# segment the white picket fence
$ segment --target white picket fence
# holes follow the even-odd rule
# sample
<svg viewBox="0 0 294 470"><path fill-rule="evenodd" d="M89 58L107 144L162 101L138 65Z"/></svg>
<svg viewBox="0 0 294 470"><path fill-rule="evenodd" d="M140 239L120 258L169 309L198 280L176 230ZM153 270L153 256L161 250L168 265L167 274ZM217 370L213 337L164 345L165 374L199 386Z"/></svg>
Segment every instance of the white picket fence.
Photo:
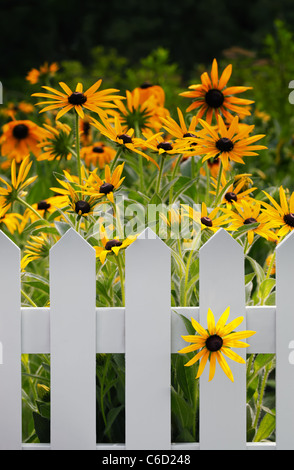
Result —
<svg viewBox="0 0 294 470"><path fill-rule="evenodd" d="M50 308L22 308L20 301L20 250L0 231L0 449L15 449L154 450L250 449L273 450L294 449L294 311L292 298L294 257L294 233L288 236L277 248L276 307L245 307L244 258L242 247L222 228L200 249L200 307L171 308L171 256L169 248L148 227L126 251L125 308L95 308L95 250L71 228L50 251ZM219 317L227 306L231 307L230 320L239 315L245 316L241 329L255 330L256 334L249 339L250 347L243 353L276 353L276 443L246 443L246 366L229 362L236 382L231 382L219 367L213 380L208 383L208 370L200 377L200 443L171 444L170 365L171 355L186 345L180 336L187 333L183 321L174 311L196 319L205 327L208 307ZM96 414L95 353L124 353L126 364L126 444L109 445L96 443ZM51 353L51 442L47 444L23 444L21 438L22 419L21 402L21 353Z"/></svg>

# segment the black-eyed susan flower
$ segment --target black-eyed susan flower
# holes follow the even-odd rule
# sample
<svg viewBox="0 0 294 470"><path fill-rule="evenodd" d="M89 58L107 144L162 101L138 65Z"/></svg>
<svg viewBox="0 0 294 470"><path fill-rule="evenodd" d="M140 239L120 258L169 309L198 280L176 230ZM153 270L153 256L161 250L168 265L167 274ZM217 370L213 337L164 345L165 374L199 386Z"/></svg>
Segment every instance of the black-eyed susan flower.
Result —
<svg viewBox="0 0 294 470"><path fill-rule="evenodd" d="M8 157L10 160L15 159L17 163L20 163L31 151L36 157L42 152L38 145L45 137L45 131L35 123L29 120L13 120L3 126L3 133L0 139L1 151L2 155Z"/></svg>
<svg viewBox="0 0 294 470"><path fill-rule="evenodd" d="M52 246L52 240L49 234L45 233L36 236L32 235L28 241L25 246L23 259L22 257L21 262L21 270L24 271L28 265L30 263L35 260L40 259L47 259L49 255L49 252Z"/></svg>
<svg viewBox="0 0 294 470"><path fill-rule="evenodd" d="M248 201L242 198L237 204L234 200L233 205L234 209L223 209L229 216L229 226L226 230L232 231L236 231L240 228L244 226L254 224L258 224L258 226L254 227L247 232L247 236L249 245L251 245L254 238L254 233L270 241L275 241L277 238L275 234L272 230L276 226L275 222L269 220L265 214L261 212L261 206L259 201L255 200Z"/></svg>
<svg viewBox="0 0 294 470"><path fill-rule="evenodd" d="M240 202L240 200L244 198L249 201L251 197L252 192L258 188L254 187L246 188L247 184L247 177L242 178L242 177L238 178L237 184L234 182L228 185L229 181L227 181L226 175L222 172L221 179L219 189L219 193L223 192L222 203L226 204L226 206L230 208L233 202ZM216 196L216 191L218 184L217 180L212 177L211 179L212 185L215 189L210 193Z"/></svg>
<svg viewBox="0 0 294 470"><path fill-rule="evenodd" d="M55 127L48 124L44 124L45 135L45 139L38 146L41 150L41 154L37 156L37 160L40 161L46 160L49 161L65 159L66 160L70 160L72 156L71 150L73 146L74 138L70 127L66 124L61 123L60 121L56 121Z"/></svg>
<svg viewBox="0 0 294 470"><path fill-rule="evenodd" d="M103 194L96 193L91 195L88 194L86 184L87 179L85 173L83 166L82 169L82 177L83 185L80 185L78 177L70 174L65 170L63 171L66 179L64 181L58 178L56 179L62 187L60 188L54 187L50 189L64 196L67 196L68 200L68 204L71 208L70 211L76 214L80 217L88 217L94 213L95 207L98 203Z"/></svg>
<svg viewBox="0 0 294 470"><path fill-rule="evenodd" d="M42 87L51 93L34 93L32 96L40 97L49 99L49 101L37 103L37 105L48 105L39 112L44 112L61 108L56 117L57 120L72 109L74 109L78 115L83 119L85 117L83 108L97 113L100 117L106 115L104 108L116 108L116 106L113 102L114 99L117 100L124 98L114 94L120 90L109 89L98 91L102 81L101 78L85 92L83 90L83 85L80 83L77 84L75 91L72 91L68 85L63 82L58 83L64 92L59 91L47 86Z"/></svg>
<svg viewBox="0 0 294 470"><path fill-rule="evenodd" d="M181 110L177 106L177 110L179 121L179 123L174 119L170 116L161 119L162 121L162 127L172 136L178 139L189 138L196 137L196 128L198 121L195 115L192 117L191 122L187 126L185 119Z"/></svg>
<svg viewBox="0 0 294 470"><path fill-rule="evenodd" d="M168 139L168 140L164 138L161 133L157 133L144 141L145 146L150 149L154 153L161 155L170 155L181 154L184 156L189 156L191 148L189 142L184 139ZM144 131L143 134L144 136Z"/></svg>
<svg viewBox="0 0 294 470"><path fill-rule="evenodd" d="M221 116L218 116L218 128L216 129L201 119L199 121L206 130L208 134L199 134L195 140L197 143L197 151L198 155L204 155L203 162L212 158L219 157L225 170L227 170L230 162L234 162L244 164L243 157L259 155L254 151L259 150L266 149L267 147L260 145L252 145L265 136L261 134L249 136L248 132L251 128L251 126L239 127L239 120L238 116L235 117L228 128L226 126Z"/></svg>
<svg viewBox="0 0 294 470"><path fill-rule="evenodd" d="M29 178L27 178L32 165L32 163L28 155L21 163L17 175L16 166L16 162L17 161L13 160L11 166L11 182L10 184L0 176L0 182L6 187L0 187L0 196L3 202L3 207L10 207L14 201L18 200L26 194L25 189L37 179L37 176L33 176Z"/></svg>
<svg viewBox="0 0 294 470"><path fill-rule="evenodd" d="M153 84L147 81L143 83L140 86L135 88L132 92L134 94L138 93L139 95L139 103L141 104L150 99L150 97L154 98L155 101L158 106L163 107L164 107L165 99L165 94L164 90L161 86L157 85L153 85Z"/></svg>
<svg viewBox="0 0 294 470"><path fill-rule="evenodd" d="M110 202L114 203L114 193L121 185L125 177L121 177L124 166L124 162L116 167L112 174L111 173L109 165L106 165L105 168L104 178L102 179L97 175L96 170L90 173L85 186L85 194L101 197L105 196Z"/></svg>
<svg viewBox="0 0 294 470"><path fill-rule="evenodd" d="M283 237L294 229L294 191L291 195L288 202L286 195L285 189L281 185L279 189L280 204L278 204L272 196L265 191L264 192L268 198L272 205L269 204L263 201L261 203L264 208L262 211L265 217L276 225L274 226L279 228L276 235L280 238Z"/></svg>
<svg viewBox="0 0 294 470"><path fill-rule="evenodd" d="M117 152L111 147L100 141L96 141L91 145L81 148L81 156L87 168L99 167L100 169L104 168L106 164L110 163L114 158Z"/></svg>
<svg viewBox="0 0 294 470"><path fill-rule="evenodd" d="M184 211L182 215L187 216L195 223L201 227L201 230L206 230L210 231L214 233L222 227L228 223L228 215L224 214L220 209L220 207L216 207L212 210L209 211L205 203L202 201L201 207L201 211L197 211L194 207L183 204L182 206Z"/></svg>
<svg viewBox="0 0 294 470"><path fill-rule="evenodd" d="M251 100L238 98L234 94L245 92L253 87L236 86L226 87L232 72L232 64L228 65L224 70L220 78L218 72L218 65L216 59L214 59L212 65L210 78L207 72L204 72L201 76L201 84L193 85L189 86L190 91L180 93L180 96L193 99L194 100L190 106L185 110L188 112L199 108L199 109L196 115L199 119L206 113L205 119L210 125L214 114L216 118L221 114L227 122L231 122L233 118L232 112L238 114L250 116L250 111L243 107L255 102Z"/></svg>
<svg viewBox="0 0 294 470"><path fill-rule="evenodd" d="M134 129L128 129L122 125L117 115L114 118L114 124L112 125L110 121L101 117L102 123L99 122L92 117L92 125L97 128L100 132L110 140L115 143L118 149L122 149L130 152L134 152L142 156L149 161L153 163L158 167L159 167L156 161L151 157L140 149L148 142L140 138L134 136Z"/></svg>
<svg viewBox="0 0 294 470"><path fill-rule="evenodd" d="M185 354L199 350L199 352L184 366L188 367L196 363L200 360L200 362L196 379L202 375L208 360L210 361L209 376L209 382L214 378L216 367L216 362L218 362L223 371L230 380L234 383L234 378L231 370L224 356L240 364L245 364L245 360L230 348L244 348L250 345L240 340L253 336L256 332L255 331L247 330L237 332L233 331L242 323L244 317L240 316L236 318L226 325L230 312L230 306L222 314L217 323L215 323L215 319L212 311L208 308L207 319L207 329L200 325L195 319L191 318L192 325L197 334L193 335L181 336L185 341L192 344L180 350L179 353Z"/></svg>
<svg viewBox="0 0 294 470"><path fill-rule="evenodd" d="M132 128L141 131L149 128L157 130L161 129L161 124L159 116L169 114L168 111L158 105L154 97L152 96L148 99L140 103L140 97L138 89L136 89L131 93L128 89L126 92L126 101L115 101L119 111L119 116L122 126L124 126L128 129Z"/></svg>
<svg viewBox="0 0 294 470"><path fill-rule="evenodd" d="M123 240L121 240L118 238L109 239L107 235L107 231L102 224L100 227L100 239L103 246L94 246L95 252L96 250L96 255L100 260L102 264L105 262L107 256L113 254L118 255L120 251L126 248L136 240L136 236L130 236Z"/></svg>

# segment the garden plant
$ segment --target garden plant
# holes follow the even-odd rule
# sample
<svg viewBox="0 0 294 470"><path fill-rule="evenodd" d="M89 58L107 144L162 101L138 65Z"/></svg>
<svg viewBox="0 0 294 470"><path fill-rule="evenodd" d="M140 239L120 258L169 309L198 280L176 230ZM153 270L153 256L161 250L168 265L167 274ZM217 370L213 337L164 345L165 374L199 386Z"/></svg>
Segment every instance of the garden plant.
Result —
<svg viewBox="0 0 294 470"><path fill-rule="evenodd" d="M96 250L96 307L124 306L124 258L127 247L136 240L139 230L134 228L134 206L146 216L151 205L168 210L158 211L154 219L141 220L143 228L148 224L169 247L172 255L172 279L171 306L197 306L199 289L199 249L220 228L225 230L244 248L246 305L275 305L275 247L294 229L294 210L292 108L288 98L290 81L294 78L294 67L283 62L283 55L294 49L292 36L282 23L277 23L277 37L267 36L264 52L266 59L263 63L251 55L232 50L230 58L214 58L208 65L196 67L189 84L182 84L176 66L169 63L167 50L157 49L134 69L124 69L124 61L116 58L116 69L101 67L104 50L92 51L96 62L92 69L86 69L79 63L45 63L28 72L26 94L18 100L6 101L1 108L0 165L0 228L22 249L21 272L23 306L49 307L48 251L72 227ZM209 310L207 330L183 317L187 330L182 350L171 357L171 406L173 443L198 441L199 377L207 363L212 381L216 367L221 367L229 380L234 380L227 359L242 362L240 356L230 348L247 347L243 340L255 332L233 333L242 319L228 324L228 310L217 323ZM271 354L249 354L247 358L247 441L275 440L275 356ZM97 442L124 443L124 356L117 354L98 354L96 360L97 413ZM24 355L22 359L23 385L23 442L48 442L50 438L50 355Z"/></svg>

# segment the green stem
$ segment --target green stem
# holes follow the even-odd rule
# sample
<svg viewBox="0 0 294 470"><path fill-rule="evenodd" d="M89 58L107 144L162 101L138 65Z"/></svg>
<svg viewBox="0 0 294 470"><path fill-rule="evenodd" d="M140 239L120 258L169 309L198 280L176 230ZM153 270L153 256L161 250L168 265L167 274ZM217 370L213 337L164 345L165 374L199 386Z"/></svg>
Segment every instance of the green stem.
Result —
<svg viewBox="0 0 294 470"><path fill-rule="evenodd" d="M117 256L117 261L119 273L120 280L121 286L122 302L122 306L126 305L125 304L125 295L124 282L124 278L123 265L121 255L119 252Z"/></svg>
<svg viewBox="0 0 294 470"><path fill-rule="evenodd" d="M194 250L190 250L190 251L187 262L186 267L185 275L184 288L184 305L182 306L187 306L187 289L188 279L190 268L190 266L194 252Z"/></svg>
<svg viewBox="0 0 294 470"><path fill-rule="evenodd" d="M110 354L107 354L106 360L104 368L103 373L100 384L100 401L102 417L104 422L105 427L107 426L107 422L104 409L104 387L105 381L107 374L108 369L111 356Z"/></svg>
<svg viewBox="0 0 294 470"><path fill-rule="evenodd" d="M79 116L77 112L76 115L76 124L75 128L76 134L76 153L78 169L79 184L81 185L82 183L81 167L80 148L80 143L79 124Z"/></svg>
<svg viewBox="0 0 294 470"><path fill-rule="evenodd" d="M161 156L160 167L158 175L157 183L156 188L156 193L159 194L161 182L162 175L165 158L163 153Z"/></svg>
<svg viewBox="0 0 294 470"><path fill-rule="evenodd" d="M217 186L216 190L215 205L219 204L218 203L219 193L221 181L222 174L223 168L222 160L220 163L219 173L218 174Z"/></svg>
<svg viewBox="0 0 294 470"><path fill-rule="evenodd" d="M267 381L270 371L272 367L272 362L270 362L266 367L264 373L263 379L262 381L260 393L258 402L257 407L256 414L253 426L256 430L258 423L260 414L265 390ZM256 442L254 437L253 441Z"/></svg>
<svg viewBox="0 0 294 470"><path fill-rule="evenodd" d="M44 221L45 223L50 225L48 221L42 217L40 213L35 210L31 205L24 200L19 197L17 197L16 200L17 201L22 204L27 208L33 212L39 219Z"/></svg>
<svg viewBox="0 0 294 470"><path fill-rule="evenodd" d="M120 156L121 152L121 146L117 151L117 152L114 158L111 163L110 168L111 173L115 167L118 160Z"/></svg>
<svg viewBox="0 0 294 470"><path fill-rule="evenodd" d="M29 296L21 289L21 293L25 298L33 307L37 307L37 306Z"/></svg>
<svg viewBox="0 0 294 470"><path fill-rule="evenodd" d="M177 173L182 159L182 155L179 155L176 160L176 161L172 174L171 180L173 180L175 177ZM173 190L173 184L170 189L169 196L169 202L170 206L172 204Z"/></svg>

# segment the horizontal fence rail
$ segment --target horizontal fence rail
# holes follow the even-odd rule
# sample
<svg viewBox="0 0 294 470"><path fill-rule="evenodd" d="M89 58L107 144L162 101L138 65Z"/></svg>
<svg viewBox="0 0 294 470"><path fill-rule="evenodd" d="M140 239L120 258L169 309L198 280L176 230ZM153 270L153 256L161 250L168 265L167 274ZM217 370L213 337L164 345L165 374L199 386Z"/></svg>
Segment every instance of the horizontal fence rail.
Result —
<svg viewBox="0 0 294 470"><path fill-rule="evenodd" d="M277 248L276 306L245 307L244 260L242 248L228 233L221 229L200 249L200 305L196 307L170 307L170 250L149 228L126 250L126 303L124 308L97 308L95 293L95 252L82 237L70 229L50 251L50 308L20 307L20 250L0 231L0 404L0 449L34 449L163 450L247 449L252 450L294 449L293 369L294 331L294 318L290 294L293 281L294 234L290 234ZM235 382L231 383L219 369L212 382L208 382L207 370L200 378L200 436L199 443L173 444L170 439L170 356L184 346L181 335L188 334L181 316L198 319L205 328L208 306L212 309L217 320L227 306L231 307L230 320L242 314L245 318L241 328L256 331L245 353L276 353L276 443L246 443L246 366L241 364L232 364ZM95 353L125 353L126 369L126 444L96 444L95 375ZM42 354L51 354L51 444L21 444L21 354ZM210 420L221 433L212 434L208 426ZM63 390L71 388L70 400Z"/></svg>

